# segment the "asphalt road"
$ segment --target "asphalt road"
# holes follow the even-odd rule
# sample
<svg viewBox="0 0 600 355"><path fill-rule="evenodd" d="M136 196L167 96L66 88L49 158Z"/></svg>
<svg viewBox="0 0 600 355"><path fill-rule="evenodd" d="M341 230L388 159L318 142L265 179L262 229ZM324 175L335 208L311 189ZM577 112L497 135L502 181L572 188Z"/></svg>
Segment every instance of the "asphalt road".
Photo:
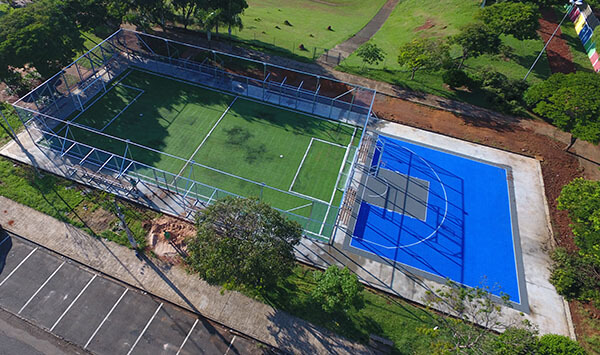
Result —
<svg viewBox="0 0 600 355"><path fill-rule="evenodd" d="M4 314L11 314L27 320L30 324L15 317L7 316L0 328L5 330L0 333L0 353L37 354L41 346L45 354L55 350L59 353L135 354L260 354L270 351L252 340L231 332L226 328L179 307L152 296L135 288L104 276L74 261L56 254L15 235L0 232L0 307ZM10 332L10 324L25 323Z"/></svg>
<svg viewBox="0 0 600 355"><path fill-rule="evenodd" d="M47 332L29 323L6 311L0 309L0 355L11 355L15 354L28 355L32 355L43 354L47 355L70 354L87 354L88 352L76 346L58 338Z"/></svg>

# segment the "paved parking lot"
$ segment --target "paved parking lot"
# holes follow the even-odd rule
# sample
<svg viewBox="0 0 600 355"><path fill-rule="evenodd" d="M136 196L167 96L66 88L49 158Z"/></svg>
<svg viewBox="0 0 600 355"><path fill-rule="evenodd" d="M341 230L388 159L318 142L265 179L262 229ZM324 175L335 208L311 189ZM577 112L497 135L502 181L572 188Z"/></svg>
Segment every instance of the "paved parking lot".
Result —
<svg viewBox="0 0 600 355"><path fill-rule="evenodd" d="M100 275L69 259L65 258L14 235L0 231L0 307L27 320L92 353L104 354L262 354L268 350L253 341L231 333L225 328L169 303L164 302L136 289Z"/></svg>

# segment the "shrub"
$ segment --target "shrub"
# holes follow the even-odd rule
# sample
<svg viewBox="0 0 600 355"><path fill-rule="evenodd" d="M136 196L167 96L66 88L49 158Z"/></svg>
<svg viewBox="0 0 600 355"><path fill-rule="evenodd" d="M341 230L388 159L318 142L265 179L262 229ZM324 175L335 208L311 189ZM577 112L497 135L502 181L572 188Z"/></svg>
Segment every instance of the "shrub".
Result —
<svg viewBox="0 0 600 355"><path fill-rule="evenodd" d="M358 309L364 306L361 292L363 287L358 280L358 277L354 274L346 267L342 269L332 264L325 272L315 271L314 276L317 285L311 293L311 297L316 304L320 305L323 310L328 313L344 313L353 308Z"/></svg>
<svg viewBox="0 0 600 355"><path fill-rule="evenodd" d="M563 248L557 248L552 255L554 263L552 267L550 281L555 287L558 293L570 300L578 298L581 292L582 284L578 274L577 261L576 256L569 254L567 250Z"/></svg>
<svg viewBox="0 0 600 355"><path fill-rule="evenodd" d="M469 76L462 70L458 69L450 69L445 71L442 75L443 82L453 88L465 86L470 86L471 80Z"/></svg>
<svg viewBox="0 0 600 355"><path fill-rule="evenodd" d="M559 335L553 334L546 334L539 339L538 352L539 355L586 355L586 351L576 342L567 337Z"/></svg>
<svg viewBox="0 0 600 355"><path fill-rule="evenodd" d="M499 355L523 355L534 354L538 345L538 341L536 331L528 328L519 328L511 327L507 329L497 337L492 339L488 352Z"/></svg>

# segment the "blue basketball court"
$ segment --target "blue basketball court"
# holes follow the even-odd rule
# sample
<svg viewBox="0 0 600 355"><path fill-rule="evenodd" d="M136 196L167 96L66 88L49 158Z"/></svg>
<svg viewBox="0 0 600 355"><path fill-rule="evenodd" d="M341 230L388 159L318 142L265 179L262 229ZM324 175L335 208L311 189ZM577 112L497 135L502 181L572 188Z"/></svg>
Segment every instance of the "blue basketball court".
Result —
<svg viewBox="0 0 600 355"><path fill-rule="evenodd" d="M525 297L519 238L516 223L511 171L509 167L455 154L417 143L380 135L370 153L372 159L363 174L354 209L353 232L347 247L360 254L387 262L394 262L414 273L442 282L447 278L464 285L473 287L488 286L495 295L507 294L515 304L521 304Z"/></svg>

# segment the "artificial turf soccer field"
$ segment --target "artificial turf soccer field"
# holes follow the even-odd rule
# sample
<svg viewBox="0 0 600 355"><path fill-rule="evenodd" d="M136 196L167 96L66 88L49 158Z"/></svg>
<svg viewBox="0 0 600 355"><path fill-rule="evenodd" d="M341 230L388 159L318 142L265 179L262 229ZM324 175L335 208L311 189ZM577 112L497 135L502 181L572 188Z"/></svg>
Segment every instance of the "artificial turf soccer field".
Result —
<svg viewBox="0 0 600 355"><path fill-rule="evenodd" d="M360 138L361 129L344 123L318 118L200 87L193 84L139 70L130 70L112 82L111 89L104 95L95 97L92 105L80 114L71 117L74 123L181 158L179 159L130 144L127 157L156 168L209 185L195 189L205 202L210 197L223 197L222 193L213 194L213 187L246 197L257 197L277 208L297 215L314 219L317 223L301 223L306 231L327 236L331 234L337 213L337 207L328 208L329 204L339 206L345 181L338 181L339 171L347 169ZM70 126L69 138L120 156L124 154L126 143L84 129ZM176 180L168 177L166 183L175 184L183 190L187 185L185 179ZM137 168L136 172L152 178L152 171ZM262 183L283 191L292 191L295 195L261 187ZM329 225L322 228L321 221L326 221ZM204 166L190 164L191 160ZM251 182L232 176L239 176Z"/></svg>

